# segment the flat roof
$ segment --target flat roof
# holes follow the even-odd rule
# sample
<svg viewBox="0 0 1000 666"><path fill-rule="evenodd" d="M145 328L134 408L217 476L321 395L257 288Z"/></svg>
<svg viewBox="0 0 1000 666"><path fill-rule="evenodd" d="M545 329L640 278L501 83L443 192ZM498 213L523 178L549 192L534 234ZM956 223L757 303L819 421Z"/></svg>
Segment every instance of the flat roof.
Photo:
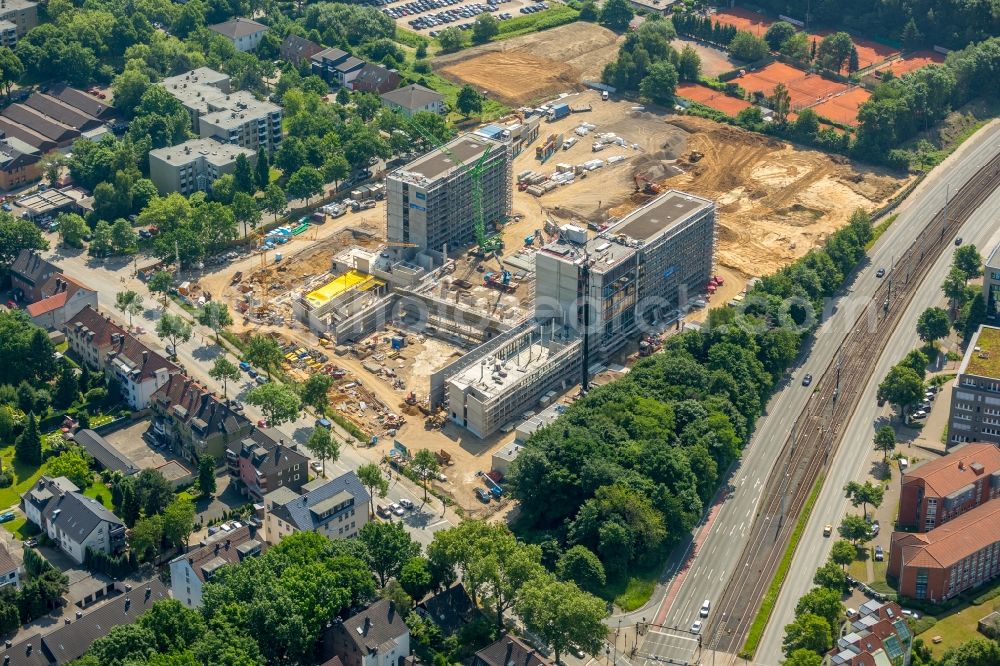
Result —
<svg viewBox="0 0 1000 666"><path fill-rule="evenodd" d="M448 174L458 166L452 156L457 158L466 165L471 167L488 150L495 150L502 147L496 142L475 134L467 133L454 139L444 146L448 153L439 148L429 152L397 170L392 174L405 181L419 183L420 178L432 182Z"/></svg>
<svg viewBox="0 0 1000 666"><path fill-rule="evenodd" d="M353 269L333 279L325 285L313 291L306 295L306 300L315 307L321 306L340 295L352 289L367 289L384 284L380 279Z"/></svg>
<svg viewBox="0 0 1000 666"><path fill-rule="evenodd" d="M256 151L233 144L221 142L211 138L199 138L189 140L177 145L153 150L148 153L151 158L155 158L178 165L186 164L201 158L216 166L224 166L234 162L238 154L244 154L248 159L256 156Z"/></svg>
<svg viewBox="0 0 1000 666"><path fill-rule="evenodd" d="M971 374L979 376L994 378L1000 378L1000 328L983 325L979 330L969 345L959 374Z"/></svg>
<svg viewBox="0 0 1000 666"><path fill-rule="evenodd" d="M629 214L607 231L612 234L624 234L630 238L642 241L649 241L695 212L710 208L713 204L708 200L675 190L670 190Z"/></svg>

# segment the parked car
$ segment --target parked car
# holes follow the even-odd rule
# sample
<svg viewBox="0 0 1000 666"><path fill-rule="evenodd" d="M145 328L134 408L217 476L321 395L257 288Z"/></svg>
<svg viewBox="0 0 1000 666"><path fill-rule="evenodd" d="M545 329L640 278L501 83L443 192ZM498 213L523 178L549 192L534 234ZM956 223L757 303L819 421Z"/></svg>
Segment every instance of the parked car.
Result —
<svg viewBox="0 0 1000 666"><path fill-rule="evenodd" d="M915 611L907 609L902 609L902 614L914 620L918 620L921 617L919 613Z"/></svg>
<svg viewBox="0 0 1000 666"><path fill-rule="evenodd" d="M484 488L479 487L475 488L475 493L478 499L482 502L488 504L490 501L490 495Z"/></svg>
<svg viewBox="0 0 1000 666"><path fill-rule="evenodd" d="M262 375L258 374L254 379L257 384L260 385L266 384L268 381L267 377L266 377Z"/></svg>
<svg viewBox="0 0 1000 666"><path fill-rule="evenodd" d="M405 498L399 499L399 503L405 510L413 510L415 507L412 501Z"/></svg>
<svg viewBox="0 0 1000 666"><path fill-rule="evenodd" d="M881 545L877 545L875 548L874 557L875 561L879 562L884 561L884 551Z"/></svg>
<svg viewBox="0 0 1000 666"><path fill-rule="evenodd" d="M397 516L401 516L405 515L405 511L402 506L396 503L392 503L390 506L391 512Z"/></svg>
<svg viewBox="0 0 1000 666"><path fill-rule="evenodd" d="M8 203L4 202L0 207L1 208L6 212L11 212L12 210L12 206Z"/></svg>
<svg viewBox="0 0 1000 666"><path fill-rule="evenodd" d="M869 531L870 535L873 537L878 535L880 531L880 527L879 522L875 519L870 526Z"/></svg>
<svg viewBox="0 0 1000 666"><path fill-rule="evenodd" d="M0 515L0 523L10 522L15 519L15 515L13 511L6 511Z"/></svg>
<svg viewBox="0 0 1000 666"><path fill-rule="evenodd" d="M378 505L376 509L376 514L380 517L384 519L388 519L392 516L387 508L380 505Z"/></svg>
<svg viewBox="0 0 1000 666"><path fill-rule="evenodd" d="M318 474L323 472L323 465L318 461L313 461L309 464L311 469Z"/></svg>

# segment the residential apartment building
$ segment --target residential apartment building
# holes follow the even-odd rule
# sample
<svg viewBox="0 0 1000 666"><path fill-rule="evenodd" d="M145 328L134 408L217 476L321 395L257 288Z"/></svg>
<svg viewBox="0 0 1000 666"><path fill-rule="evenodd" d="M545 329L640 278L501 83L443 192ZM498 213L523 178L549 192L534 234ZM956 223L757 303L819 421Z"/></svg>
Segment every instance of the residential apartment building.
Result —
<svg viewBox="0 0 1000 666"><path fill-rule="evenodd" d="M193 132L203 138L212 138L256 151L260 146L272 153L281 144L281 107L266 101L257 100L251 93L244 91L230 92L230 77L204 66L181 75L165 78L160 84L182 103L191 118Z"/></svg>
<svg viewBox="0 0 1000 666"><path fill-rule="evenodd" d="M272 545L294 532L312 531L334 539L355 537L369 520L369 508L370 496L355 473L351 471L332 479L317 479L302 486L300 494L287 487L279 487L264 496L264 539Z"/></svg>
<svg viewBox="0 0 1000 666"><path fill-rule="evenodd" d="M338 48L332 47L318 52L310 58L312 73L319 76L328 83L335 86L349 86L354 80L365 63L359 59Z"/></svg>
<svg viewBox="0 0 1000 666"><path fill-rule="evenodd" d="M902 473L900 503L897 523L899 527L913 529L919 532L929 531L990 500L1000 496L1000 448L992 444L978 444L970 443L957 446L947 455L924 463Z"/></svg>
<svg viewBox="0 0 1000 666"><path fill-rule="evenodd" d="M476 653L472 662L472 666L552 666L553 662L516 636L508 635L500 638Z"/></svg>
<svg viewBox="0 0 1000 666"><path fill-rule="evenodd" d="M380 97L384 106L397 111L409 118L416 113L421 111L439 114L443 114L446 110L444 102L444 96L430 89L418 84L412 84L382 93Z"/></svg>
<svg viewBox="0 0 1000 666"><path fill-rule="evenodd" d="M21 496L21 507L28 519L40 527L59 547L66 554L79 564L83 564L88 549L113 555L122 551L125 546L125 526L119 518L94 499L84 496L74 484L64 477L52 478L42 475L33 487Z"/></svg>
<svg viewBox="0 0 1000 666"><path fill-rule="evenodd" d="M30 303L41 299L42 287L52 278L61 273L61 268L45 260L35 250L22 249L15 260L10 269L11 289L16 301Z"/></svg>
<svg viewBox="0 0 1000 666"><path fill-rule="evenodd" d="M478 186L481 190L483 219L487 232L510 217L512 204L512 179L510 150L507 144L469 132L454 139L442 149L437 149L390 173L386 179L387 240L396 243L412 243L421 251L442 252L445 245L454 250L461 250L476 242L473 211L474 168L478 166Z"/></svg>
<svg viewBox="0 0 1000 666"><path fill-rule="evenodd" d="M323 51L323 47L305 38L295 35L289 34L283 41L279 50L279 55L281 59L298 65L304 62L309 62L314 55Z"/></svg>
<svg viewBox="0 0 1000 666"><path fill-rule="evenodd" d="M968 346L953 386L948 430L949 446L964 442L989 442L1000 445L1000 328L984 325L974 335Z"/></svg>
<svg viewBox="0 0 1000 666"><path fill-rule="evenodd" d="M231 477L239 480L240 492L259 502L270 492L285 487L295 493L300 493L308 480L308 456L299 451L295 442L286 445L280 432L273 429L266 430L254 429L241 440L230 442L226 451L227 467Z"/></svg>
<svg viewBox="0 0 1000 666"><path fill-rule="evenodd" d="M324 636L323 658L337 657L344 666L401 666L406 658L410 656L410 632L399 609L390 600L380 600L365 610L343 621L334 618Z"/></svg>
<svg viewBox="0 0 1000 666"><path fill-rule="evenodd" d="M17 25L9 20L0 20L0 46L3 46L14 49L18 40Z"/></svg>
<svg viewBox="0 0 1000 666"><path fill-rule="evenodd" d="M1000 245L997 245L985 260L982 292L986 306L986 321L990 323L1000 323Z"/></svg>
<svg viewBox="0 0 1000 666"><path fill-rule="evenodd" d="M96 309L98 301L96 291L61 273L49 278L42 286L40 298L26 307L26 311L35 325L50 331L59 331L69 319L76 315L82 308L88 306Z"/></svg>
<svg viewBox="0 0 1000 666"><path fill-rule="evenodd" d="M170 579L172 596L189 608L197 608L202 606L202 588L222 566L237 564L248 558L260 555L266 546L256 538L256 530L247 524L236 529L222 530L202 541L200 545L170 561Z"/></svg>
<svg viewBox="0 0 1000 666"><path fill-rule="evenodd" d="M167 383L171 375L179 372L179 368L145 345L91 306L87 304L63 326L70 349L93 369L102 372L110 379L116 380L121 387L123 399L134 411L148 407L155 391Z"/></svg>
<svg viewBox="0 0 1000 666"><path fill-rule="evenodd" d="M0 20L12 23L16 26L16 32L18 37L22 37L30 30L38 25L38 3L30 0L0 0Z"/></svg>
<svg viewBox="0 0 1000 666"><path fill-rule="evenodd" d="M252 165L256 163L257 153L252 149L211 139L200 138L189 140L179 145L152 150L149 154L150 178L162 196L176 191L186 196L197 191L208 192L216 179L225 174L234 172L237 157L242 153Z"/></svg>
<svg viewBox="0 0 1000 666"><path fill-rule="evenodd" d="M833 649L828 652L824 660L824 666L909 666L913 637L900 606L894 602L883 603L876 600L870 600L860 606L856 612L848 616L848 623Z"/></svg>
<svg viewBox="0 0 1000 666"><path fill-rule="evenodd" d="M598 358L606 358L638 335L642 323L651 324L679 317L678 309L683 308L704 289L712 273L715 245L715 206L713 201L671 189L629 214L594 238L589 238L586 229L565 224L559 239L542 247L536 255L535 316L539 322L556 321L580 333L588 332L591 352Z"/></svg>
<svg viewBox="0 0 1000 666"><path fill-rule="evenodd" d="M887 574L897 580L899 595L935 603L949 599L965 591L981 586L1000 575L1000 500L992 500L968 511L940 526L924 533L892 532Z"/></svg>
<svg viewBox="0 0 1000 666"><path fill-rule="evenodd" d="M9 191L40 179L42 174L41 162L41 152L33 146L15 137L12 136L0 139L0 190Z"/></svg>
<svg viewBox="0 0 1000 666"><path fill-rule="evenodd" d="M352 91L367 92L381 95L396 88L399 84L401 79L397 71L388 69L379 65L371 63L366 63L361 68L351 83Z"/></svg>
<svg viewBox="0 0 1000 666"><path fill-rule="evenodd" d="M154 416L151 431L153 435L189 462L196 463L206 455L213 457L221 465L229 445L242 439L253 430L253 423L197 382L178 372L172 375L153 395L150 401L150 407Z"/></svg>
<svg viewBox="0 0 1000 666"><path fill-rule="evenodd" d="M6 547L0 544L0 587L12 585L20 589L20 567L10 554Z"/></svg>
<svg viewBox="0 0 1000 666"><path fill-rule="evenodd" d="M256 49L269 27L249 19L238 17L222 23L208 26L209 30L221 35L233 44L237 51L246 52Z"/></svg>

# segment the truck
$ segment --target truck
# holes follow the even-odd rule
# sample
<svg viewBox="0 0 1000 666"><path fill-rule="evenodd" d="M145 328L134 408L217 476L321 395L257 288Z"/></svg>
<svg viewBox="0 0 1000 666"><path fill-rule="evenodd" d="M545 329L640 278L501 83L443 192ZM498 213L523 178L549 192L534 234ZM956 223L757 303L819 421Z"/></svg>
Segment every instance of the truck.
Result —
<svg viewBox="0 0 1000 666"><path fill-rule="evenodd" d="M568 116L571 112L570 106L565 103L561 103L552 106L548 113L550 123L559 120Z"/></svg>

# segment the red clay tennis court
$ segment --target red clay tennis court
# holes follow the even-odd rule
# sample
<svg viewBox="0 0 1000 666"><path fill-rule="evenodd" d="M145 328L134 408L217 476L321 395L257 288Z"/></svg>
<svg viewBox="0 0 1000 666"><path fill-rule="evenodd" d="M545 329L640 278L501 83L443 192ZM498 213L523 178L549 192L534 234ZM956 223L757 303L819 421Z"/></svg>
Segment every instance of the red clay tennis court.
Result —
<svg viewBox="0 0 1000 666"><path fill-rule="evenodd" d="M836 122L853 126L857 124L857 116L858 108L872 96L865 88L857 87L831 98L816 106L812 107L817 114Z"/></svg>
<svg viewBox="0 0 1000 666"><path fill-rule="evenodd" d="M891 57L899 54L899 49L863 38L859 37L855 34L851 34L851 38L858 53L859 68L862 69L885 61ZM826 36L832 34L837 31L829 30L824 30L809 34L810 42L814 37L818 43Z"/></svg>
<svg viewBox="0 0 1000 666"><path fill-rule="evenodd" d="M886 66L879 69L892 71L897 77L917 70L931 64L941 64L946 60L944 55L933 51L925 50L921 50L913 53L893 61Z"/></svg>
<svg viewBox="0 0 1000 666"><path fill-rule="evenodd" d="M738 7L720 9L712 18L717 22L724 25L729 25L741 30L750 32L755 35L762 37L768 28L775 20L753 11Z"/></svg>
<svg viewBox="0 0 1000 666"><path fill-rule="evenodd" d="M676 95L722 112L734 117L743 109L752 106L747 101L728 96L723 93L702 85L686 83L676 87Z"/></svg>
<svg viewBox="0 0 1000 666"><path fill-rule="evenodd" d="M819 102L825 97L847 90L847 86L838 82L829 80L815 74L808 73L780 62L774 62L757 71L749 72L735 80L747 92L760 92L769 97L778 83L784 83L788 89L793 108L810 106Z"/></svg>

